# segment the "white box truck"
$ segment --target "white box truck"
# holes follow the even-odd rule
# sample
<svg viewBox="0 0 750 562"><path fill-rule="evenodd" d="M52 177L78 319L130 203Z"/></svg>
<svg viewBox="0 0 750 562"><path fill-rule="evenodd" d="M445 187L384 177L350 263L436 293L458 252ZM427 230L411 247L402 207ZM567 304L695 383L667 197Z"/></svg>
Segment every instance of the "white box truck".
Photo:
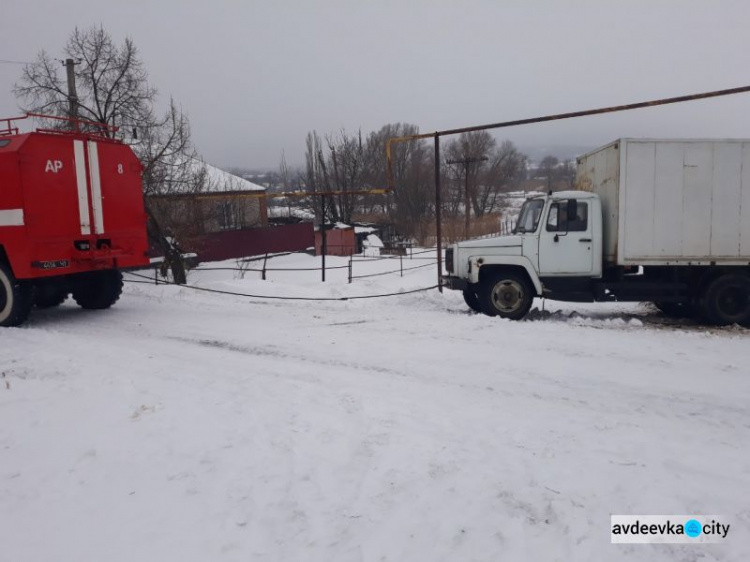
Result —
<svg viewBox="0 0 750 562"><path fill-rule="evenodd" d="M651 301L667 315L689 315L714 324L750 324L750 140L677 140L621 139L578 158L576 190L556 192L527 199L520 212L517 224L512 235L464 241L447 248L445 286L462 291L467 304L474 310L513 319L525 317L535 296L572 302Z"/></svg>

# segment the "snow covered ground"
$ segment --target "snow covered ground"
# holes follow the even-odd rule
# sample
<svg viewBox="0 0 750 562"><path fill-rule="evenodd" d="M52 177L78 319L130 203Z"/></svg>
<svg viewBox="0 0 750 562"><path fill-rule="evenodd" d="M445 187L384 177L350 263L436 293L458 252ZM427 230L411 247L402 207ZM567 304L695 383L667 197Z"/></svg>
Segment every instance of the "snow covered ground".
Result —
<svg viewBox="0 0 750 562"><path fill-rule="evenodd" d="M258 561L750 560L750 412L750 331L738 328L712 329L666 322L647 305L573 305L549 302L528 321L515 323L468 313L459 293L432 291L382 299L319 302L253 299L160 285L129 284L121 301L110 312L84 312L68 302L57 310L37 311L25 327L0 331L0 561ZM427 267L404 273L361 278L348 285L346 268L329 271L324 285L316 272L269 272L266 282L255 272L192 271L188 282L202 287L261 295L340 297L404 291L435 284L435 269ZM683 514L723 514L734 524L725 545L610 545L610 514ZM354 264L355 276L400 269L397 259ZM315 267L317 258L286 255L270 261L274 268ZM347 265L344 258L328 258L329 265ZM426 263L404 260L404 267Z"/></svg>

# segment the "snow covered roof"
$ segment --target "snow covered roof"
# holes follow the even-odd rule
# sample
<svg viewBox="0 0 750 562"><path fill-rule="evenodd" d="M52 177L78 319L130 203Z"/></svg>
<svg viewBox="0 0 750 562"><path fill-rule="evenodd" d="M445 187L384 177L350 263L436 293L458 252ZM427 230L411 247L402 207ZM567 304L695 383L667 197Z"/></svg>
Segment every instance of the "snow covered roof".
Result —
<svg viewBox="0 0 750 562"><path fill-rule="evenodd" d="M197 166L205 166L208 181L204 185L202 191L207 192L248 191L265 191L264 187L237 176L198 159L193 159Z"/></svg>
<svg viewBox="0 0 750 562"><path fill-rule="evenodd" d="M155 191L154 196L189 196L204 193L219 193L236 192L240 193L255 192L266 192L265 188L219 168L204 161L199 158L183 154L170 155L165 161L166 167L166 176L163 180L163 189Z"/></svg>
<svg viewBox="0 0 750 562"><path fill-rule="evenodd" d="M335 230L343 230L352 229L354 228L350 225L341 222L338 222L334 223L328 223L328 230L332 229ZM319 230L319 226L315 226L315 231Z"/></svg>
<svg viewBox="0 0 750 562"><path fill-rule="evenodd" d="M292 217L307 220L315 220L315 215L311 211L295 207L289 208L285 206L268 206L268 216L272 218L285 217Z"/></svg>

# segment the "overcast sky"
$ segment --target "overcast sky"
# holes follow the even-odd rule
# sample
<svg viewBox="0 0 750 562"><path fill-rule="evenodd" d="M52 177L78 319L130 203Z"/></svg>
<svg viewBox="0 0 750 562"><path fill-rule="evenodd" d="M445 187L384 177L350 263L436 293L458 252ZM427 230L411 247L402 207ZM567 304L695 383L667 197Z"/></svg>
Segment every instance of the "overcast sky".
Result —
<svg viewBox="0 0 750 562"><path fill-rule="evenodd" d="M302 163L305 133L314 129L322 133L340 130L370 132L389 122L414 122L423 132L749 85L750 1L744 0L453 0L270 0L266 1L188 0L0 0L0 59L30 62L41 48L59 57L72 28L102 24L118 42L128 35L134 40L163 101L171 94L190 115L196 148L209 161L220 166L277 166L283 149L290 163ZM524 146L582 145L595 147L618 137L750 137L750 93L732 97L619 114L503 130L498 135ZM11 90L23 67L0 63L0 117L19 112Z"/></svg>

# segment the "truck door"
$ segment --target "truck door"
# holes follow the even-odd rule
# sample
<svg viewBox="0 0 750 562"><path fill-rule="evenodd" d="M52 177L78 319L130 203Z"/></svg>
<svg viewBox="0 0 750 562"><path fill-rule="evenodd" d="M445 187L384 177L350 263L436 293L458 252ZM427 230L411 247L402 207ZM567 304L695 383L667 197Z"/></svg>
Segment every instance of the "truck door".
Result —
<svg viewBox="0 0 750 562"><path fill-rule="evenodd" d="M590 220L590 205L588 201L575 199L551 201L545 223L542 227L539 242L539 268L540 276L592 276L594 267L593 251L592 220Z"/></svg>

